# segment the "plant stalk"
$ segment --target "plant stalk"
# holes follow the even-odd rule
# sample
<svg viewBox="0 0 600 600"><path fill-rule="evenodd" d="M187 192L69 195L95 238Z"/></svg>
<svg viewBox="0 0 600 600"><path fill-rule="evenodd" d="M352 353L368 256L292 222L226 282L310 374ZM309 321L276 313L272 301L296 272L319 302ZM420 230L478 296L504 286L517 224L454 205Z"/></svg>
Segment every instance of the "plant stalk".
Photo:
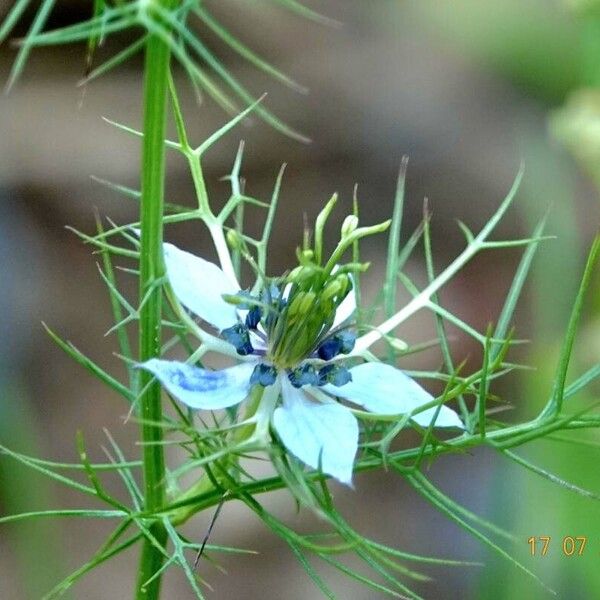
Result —
<svg viewBox="0 0 600 600"><path fill-rule="evenodd" d="M159 281L163 274L162 239L165 172L165 151L166 109L170 54L169 46L156 36L149 36L145 50L144 85L143 107L144 113L144 134L142 150L141 205L140 209L141 237L140 262L140 299L148 297L140 310L139 329L139 354L141 362L160 355L161 345L161 327L162 293ZM145 511L150 514L156 513L163 507L165 500L165 467L161 428L156 425L162 418L161 387L146 370L140 370L140 389L144 391L140 399L142 426ZM146 537L143 544L136 587L136 600L159 600L161 579L158 575L145 585L161 567L164 556L156 546ZM167 532L159 522L150 526L150 532L159 546L165 546L167 539ZM169 8L170 0L158 0L160 4Z"/></svg>

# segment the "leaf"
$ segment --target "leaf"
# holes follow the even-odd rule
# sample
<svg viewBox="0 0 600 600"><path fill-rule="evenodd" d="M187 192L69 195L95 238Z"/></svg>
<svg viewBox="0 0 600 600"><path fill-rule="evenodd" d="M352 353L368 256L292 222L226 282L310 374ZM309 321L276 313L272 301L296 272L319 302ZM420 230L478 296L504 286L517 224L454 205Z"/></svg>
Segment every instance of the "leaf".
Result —
<svg viewBox="0 0 600 600"><path fill-rule="evenodd" d="M579 289L574 302L565 337L559 358L556 374L553 384L552 394L550 399L540 415L542 418L550 415L555 416L561 413L565 392L566 380L576 333L582 311L585 296L590 284L600 249L600 236L597 236L594 241L590 250Z"/></svg>
<svg viewBox="0 0 600 600"><path fill-rule="evenodd" d="M20 49L13 65L6 87L7 92L11 90L23 70L31 49L31 45L28 41L36 36L44 26L54 6L55 0L43 0L41 5L31 25L24 43ZM8 19L14 18L15 23L27 6L26 3L23 7L20 3L15 6L20 8L16 15L11 12ZM9 23L10 29L3 31L4 35L8 34L14 23Z"/></svg>
<svg viewBox="0 0 600 600"><path fill-rule="evenodd" d="M95 568L107 560L119 554L137 542L143 536L140 532L119 545L111 549L100 551L90 560L72 573L64 579L47 594L42 600L50 600L62 595L76 582L87 573Z"/></svg>
<svg viewBox="0 0 600 600"><path fill-rule="evenodd" d="M385 279L383 288L385 316L389 318L396 311L396 291L397 283L396 279L399 267L400 238L403 214L405 189L405 182L408 163L408 156L403 156L398 177L394 203L393 214L388 236L387 261Z"/></svg>
<svg viewBox="0 0 600 600"><path fill-rule="evenodd" d="M121 51L95 68L88 72L84 78L78 82L78 86L82 86L87 84L110 71L114 68L119 66L124 63L130 58L143 49L149 36L148 35L144 35Z"/></svg>
<svg viewBox="0 0 600 600"><path fill-rule="evenodd" d="M292 551L305 571L325 597L331 600L336 600L337 598L314 569L297 545L292 542L293 541L286 540Z"/></svg>
<svg viewBox="0 0 600 600"><path fill-rule="evenodd" d="M533 232L532 236L533 240L527 247L516 270L512 283L502 308L494 333L494 338L500 339L505 337L509 331L510 325L517 303L522 291L534 257L538 247L538 242L545 228L546 218L542 219ZM494 358L498 350L494 345L490 355Z"/></svg>
<svg viewBox="0 0 600 600"><path fill-rule="evenodd" d="M0 43L2 43L10 33L26 10L31 2L31 0L17 0L10 10L10 12L6 16L0 27Z"/></svg>
<svg viewBox="0 0 600 600"><path fill-rule="evenodd" d="M19 453L13 451L2 445L0 445L0 452L4 453L30 468L41 473L46 476L85 494L97 497L97 493L94 488L84 485L72 479L55 472Z"/></svg>
<svg viewBox="0 0 600 600"><path fill-rule="evenodd" d="M564 480L550 472L547 471L531 463L525 459L507 450L503 450L502 453L518 464L554 483L559 485L564 488L585 497L596 500L600 500L600 494L595 493Z"/></svg>
<svg viewBox="0 0 600 600"><path fill-rule="evenodd" d="M46 331L57 345L76 362L94 375L106 385L122 396L130 403L134 401L134 396L128 388L114 378L81 352L72 344L63 340L44 323L42 324Z"/></svg>
<svg viewBox="0 0 600 600"><path fill-rule="evenodd" d="M448 499L419 472L409 475L405 475L406 480L411 484L413 488L421 494L441 512L465 530L485 544L520 570L538 582L541 586L552 594L556 595L556 592L550 588L536 575L490 539L464 520L453 511L448 504Z"/></svg>
<svg viewBox="0 0 600 600"><path fill-rule="evenodd" d="M202 60L215 72L236 95L248 105L253 104L256 100L248 90L241 84L237 80L223 65L205 45L187 28L175 18L172 14L156 5L156 12L180 35L182 39L198 56ZM294 139L304 142L308 142L310 140L284 123L269 111L259 106L255 110L256 112L263 120L280 132Z"/></svg>
<svg viewBox="0 0 600 600"><path fill-rule="evenodd" d="M217 35L235 51L253 65L278 81L300 93L307 93L307 88L299 84L264 60L241 42L233 35L228 31L204 9L200 6L194 9L195 14Z"/></svg>
<svg viewBox="0 0 600 600"><path fill-rule="evenodd" d="M65 517L70 518L74 517L78 518L109 519L126 517L128 513L121 510L102 510L80 509L59 509L57 510L50 510L34 511L0 517L0 523L7 523L21 520L37 518L44 518Z"/></svg>

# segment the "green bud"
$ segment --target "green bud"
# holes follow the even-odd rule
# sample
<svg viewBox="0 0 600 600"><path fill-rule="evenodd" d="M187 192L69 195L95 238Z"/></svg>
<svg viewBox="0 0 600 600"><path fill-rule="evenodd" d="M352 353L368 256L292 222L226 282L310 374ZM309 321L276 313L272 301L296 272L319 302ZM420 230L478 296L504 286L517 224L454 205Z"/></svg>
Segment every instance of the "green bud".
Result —
<svg viewBox="0 0 600 600"><path fill-rule="evenodd" d="M338 280L343 287L340 294L341 296L345 297L346 293L351 289L351 279L347 274L343 273L336 275L336 280Z"/></svg>
<svg viewBox="0 0 600 600"><path fill-rule="evenodd" d="M302 265L293 269L287 277L287 281L301 285L306 282L312 279L316 275L318 271L315 267L308 265Z"/></svg>
<svg viewBox="0 0 600 600"><path fill-rule="evenodd" d="M341 237L344 238L352 233L358 226L359 221L357 216L353 215L348 215L344 220L341 229Z"/></svg>
<svg viewBox="0 0 600 600"><path fill-rule="evenodd" d="M321 298L323 302L329 301L336 297L343 296L348 288L349 280L347 275L342 274L335 277L335 279L326 285L322 293Z"/></svg>
<svg viewBox="0 0 600 600"><path fill-rule="evenodd" d="M392 337L387 337L386 340L389 344L393 350L400 352L406 351L408 347L408 344L402 340L398 338Z"/></svg>
<svg viewBox="0 0 600 600"><path fill-rule="evenodd" d="M336 272L338 274L345 273L349 273L366 272L372 263L366 262L364 263L347 263L340 267Z"/></svg>
<svg viewBox="0 0 600 600"><path fill-rule="evenodd" d="M290 364L295 364L305 355L313 338L313 334L307 327L303 327L291 342L290 346L287 353L287 358Z"/></svg>
<svg viewBox="0 0 600 600"><path fill-rule="evenodd" d="M331 198L319 214L315 222L315 259L317 263L321 265L323 249L323 235L325 224L338 200L338 196L336 192Z"/></svg>
<svg viewBox="0 0 600 600"><path fill-rule="evenodd" d="M298 280L300 273L303 268L302 266L297 266L299 267L295 267L287 276L285 281L290 282L292 283Z"/></svg>
<svg viewBox="0 0 600 600"><path fill-rule="evenodd" d="M336 296L341 292L342 286L340 282L336 279L325 286L325 287L321 295L321 301L326 302L330 300Z"/></svg>
<svg viewBox="0 0 600 600"><path fill-rule="evenodd" d="M313 263L314 253L313 249L304 249L298 252L298 260L301 265L305 266Z"/></svg>
<svg viewBox="0 0 600 600"><path fill-rule="evenodd" d="M292 321L309 313L314 303L316 296L315 292L298 292L292 301L287 312L288 321Z"/></svg>
<svg viewBox="0 0 600 600"><path fill-rule="evenodd" d="M299 313L303 315L308 313L313 305L316 297L315 293L311 292L305 292L304 296L299 305Z"/></svg>
<svg viewBox="0 0 600 600"><path fill-rule="evenodd" d="M235 305L239 305L248 302L248 298L246 298L238 294L222 294L223 300L229 304Z"/></svg>
<svg viewBox="0 0 600 600"><path fill-rule="evenodd" d="M243 240L240 234L235 230L232 229L227 232L226 236L227 242L231 249L238 250L243 249Z"/></svg>
<svg viewBox="0 0 600 600"><path fill-rule="evenodd" d="M294 319L299 312L302 302L306 294L307 293L301 291L296 293L289 306L287 310L287 316L288 320Z"/></svg>

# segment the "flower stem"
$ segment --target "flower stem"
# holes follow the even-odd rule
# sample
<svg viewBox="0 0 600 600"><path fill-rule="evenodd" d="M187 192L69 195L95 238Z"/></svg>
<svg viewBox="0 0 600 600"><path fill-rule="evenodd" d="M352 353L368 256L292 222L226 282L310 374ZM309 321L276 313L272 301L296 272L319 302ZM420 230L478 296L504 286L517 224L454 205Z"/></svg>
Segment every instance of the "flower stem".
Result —
<svg viewBox="0 0 600 600"><path fill-rule="evenodd" d="M159 282L162 275L162 224L164 199L166 106L168 83L170 51L168 45L156 36L149 36L145 49L144 90L144 134L142 152L141 247L140 260L140 299L147 298L140 310L139 333L139 354L141 362L160 355L161 345L161 314L162 294ZM157 425L162 419L161 387L146 370L140 370L140 389L144 390L140 400L142 425L145 509L151 514L159 511L165 503L165 466L163 448L159 443L162 437L162 429ZM146 537L143 545L136 589L136 599L158 600L160 590L160 577L154 577L151 582L145 585L160 568L163 560L163 553ZM159 546L165 546L168 532L157 522L150 527L150 532ZM169 5L171 0L158 0L160 4Z"/></svg>
<svg viewBox="0 0 600 600"><path fill-rule="evenodd" d="M279 386L272 386L266 388L256 385L251 392L247 401L244 421L251 421L255 417L255 421L232 431L230 442L232 448L238 447L252 438L264 440L267 434L269 419L279 392ZM215 486L205 473L200 479L181 495L177 498L176 503L182 503L182 508L173 512L170 517L171 523L175 525L180 525L202 509L192 504L185 504L187 499L201 497L214 491ZM221 474L230 471L236 459L233 453L229 453L226 457L215 462L212 466L217 483L222 484L221 479L227 480Z"/></svg>

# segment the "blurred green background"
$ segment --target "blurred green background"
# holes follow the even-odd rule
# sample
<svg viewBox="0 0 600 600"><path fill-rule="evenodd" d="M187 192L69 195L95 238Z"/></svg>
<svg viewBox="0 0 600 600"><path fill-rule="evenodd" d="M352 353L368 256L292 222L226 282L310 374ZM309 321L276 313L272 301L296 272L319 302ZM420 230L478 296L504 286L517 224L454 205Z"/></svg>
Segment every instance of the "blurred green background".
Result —
<svg viewBox="0 0 600 600"><path fill-rule="evenodd" d="M258 95L267 90L270 107L314 140L306 146L285 138L259 122L236 131L207 157L206 171L215 197L226 198L227 186L217 180L229 171L239 139L246 139L245 176L249 193L267 199L281 161L288 163L271 252L274 271L288 267L301 236L303 213L312 214L337 189L350 208L353 184L358 182L362 219L371 223L389 216L400 156L409 154L405 232L418 225L425 195L434 213L433 232L439 267L462 245L456 217L477 228L501 201L523 160L527 170L518 201L498 234L524 236L548 209L548 232L558 237L541 245L516 323L518 337L533 340L513 357L536 368L514 376L492 390L509 400L515 418L533 416L546 400L554 364L588 245L600 222L600 99L600 18L593 2L546 0L315 0L309 4L342 22L338 30L305 21L269 2L206 2L247 43L311 89L307 97L282 89L223 50L223 61ZM36 50L20 84L0 101L0 441L17 450L58 460L76 461L75 431L82 429L91 455L101 460L105 426L133 458L138 454L135 423L125 424L126 408L51 344L41 326L42 319L100 363L122 373L114 338L103 334L111 325L110 305L91 252L63 227L68 224L89 232L94 231L94 208L120 223L135 219L136 206L89 179L91 175L136 187L139 159L137 144L102 122L100 114L133 126L140 125L140 59L82 89L75 86L85 70L83 47ZM470 454L443 458L431 465L430 475L449 496L515 533L516 542L500 542L565 599L600 598L600 511L597 503L555 486L483 449ZM355 491L338 489L337 499L358 530L405 550L486 562L483 568L430 569L433 581L418 587L425 598L507 600L550 597L537 584L497 558L424 503L394 475L383 473L358 476ZM107 529L103 523L34 521L3 528L0 538L0 599L36 599L93 553ZM216 598L311 600L319 595L290 553L238 505L226 505L213 533L214 541L257 549L260 555L225 559L227 574L205 568ZM441 301L480 330L496 318L519 257L519 251L483 255L442 292ZM0 510L3 514L51 507L79 507L81 499L2 458L0 462ZM538 441L520 451L533 462L591 490L600 491L600 440L587 436L588 446ZM137 558L134 552L88 575L69 596L89 600L130 598ZM573 369L583 371L600 358L600 283L596 277L595 295L589 303ZM190 129L198 141L227 119L209 100L199 107L190 89L182 93ZM184 162L169 161L168 200L190 204L193 194ZM50 25L66 25L89 15L90 3L71 0L56 5ZM209 253L209 244L198 230L188 225L167 231L168 238L193 251ZM413 343L434 337L432 317L423 313L399 333ZM300 528L311 520L296 513L288 495L273 495L267 504ZM480 348L456 333L453 337L454 357L476 369ZM340 598L355 600L378 597L330 573ZM192 597L183 578L174 572L165 580L165 599ZM375 282L383 267L384 239L365 249L374 265L366 281ZM561 539L569 535L589 538L583 556L564 556ZM529 556L528 537L552 535L548 556ZM406 364L430 368L439 367L440 355L433 349ZM0 52L0 76L6 81L15 50L6 44ZM201 539L208 521L200 517L190 524L189 535ZM408 268L423 282L423 258L416 254ZM127 40L116 38L101 53L117 51ZM124 276L122 286L133 295L136 282ZM597 385L580 402L599 397ZM0 0L2 15L11 3Z"/></svg>

